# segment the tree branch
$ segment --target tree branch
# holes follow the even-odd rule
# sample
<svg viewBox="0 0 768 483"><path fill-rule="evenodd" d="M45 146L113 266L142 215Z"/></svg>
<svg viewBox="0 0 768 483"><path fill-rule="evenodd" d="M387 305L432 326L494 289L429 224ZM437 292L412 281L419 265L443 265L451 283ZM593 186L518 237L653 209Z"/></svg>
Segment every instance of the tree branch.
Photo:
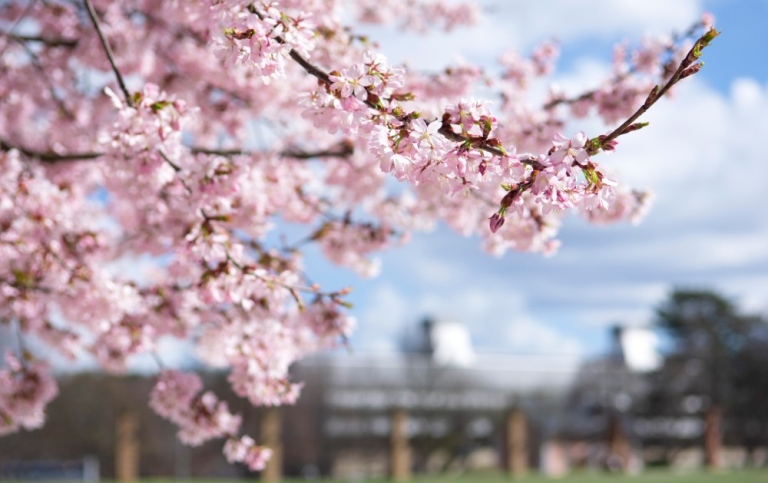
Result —
<svg viewBox="0 0 768 483"><path fill-rule="evenodd" d="M489 144L486 139L468 137L454 132L444 123L438 132L449 140L459 143L471 143L472 146L497 156L503 157L507 155L506 151L502 148ZM329 86L333 83L328 73L312 63L293 48L289 51L289 56L296 62L309 74L315 77L324 84ZM367 99L362 101L369 107L380 112L381 108ZM265 18L252 4L249 9L254 14L263 20ZM282 36L278 35L274 37L276 41L282 44L286 44L285 40ZM407 115L399 116L400 121L407 121ZM525 163L526 161L520 160Z"/></svg>
<svg viewBox="0 0 768 483"><path fill-rule="evenodd" d="M8 35L12 36L19 24L32 10L37 2L37 0L31 0L24 11L22 13L14 22L8 32ZM3 56L10 43L6 43L0 51L0 57Z"/></svg>
<svg viewBox="0 0 768 483"><path fill-rule="evenodd" d="M86 152L62 154L51 151L38 151L11 144L8 140L0 139L0 148L4 151L16 150L28 157L36 159L46 163L67 162L71 161L90 160L96 159L101 157L105 154L101 152Z"/></svg>
<svg viewBox="0 0 768 483"><path fill-rule="evenodd" d="M16 150L28 157L47 163L69 162L93 160L103 157L105 153L96 151L62 154L51 151L41 151L24 148L13 144L4 139L0 138L0 150L5 151ZM276 153L280 156L300 160L308 160L322 157L337 158L346 158L354 154L354 148L350 143L344 142L334 147L312 151L308 151L293 149L289 149ZM258 153L258 151L242 150L233 149L229 150L221 149L214 149L193 146L188 148L192 154L216 155L225 157L236 156L250 156ZM172 168L177 172L182 169L171 161ZM162 152L161 156L166 157Z"/></svg>
<svg viewBox="0 0 768 483"><path fill-rule="evenodd" d="M71 121L75 121L75 116L65 104L63 99L56 93L55 87L48 76L47 76L38 56L32 50L28 45L22 41L19 41L30 59L32 65L40 74L40 76L47 85L51 97L65 117Z"/></svg>
<svg viewBox="0 0 768 483"><path fill-rule="evenodd" d="M84 0L84 2L86 9L101 42L111 67L117 79L117 81L126 99L126 103L131 107L134 107L134 101L127 88L122 75L116 65L112 51L102 31L94 9L90 0Z"/></svg>
<svg viewBox="0 0 768 483"><path fill-rule="evenodd" d="M303 160L308 160L321 157L345 158L350 156L354 153L354 149L351 143L343 142L335 147L313 151L309 151L289 149L279 152L279 156ZM202 154L224 156L224 157L245 155L246 156L254 154L254 151L233 149L212 149L201 147L189 147L190 151L194 154Z"/></svg>
<svg viewBox="0 0 768 483"><path fill-rule="evenodd" d="M638 110L618 127L607 135L599 137L599 142L601 146L607 145L621 135L635 129L630 129L638 118L642 115L661 98L676 84L681 80L697 72L703 64L697 61L701 54L701 49L705 48L719 33L713 28L699 38L694 44L669 80L660 88L657 86L650 92L646 100Z"/></svg>
<svg viewBox="0 0 768 483"><path fill-rule="evenodd" d="M39 36L17 35L7 32L1 32L10 39L19 42L28 42L41 43L51 47L59 47L72 48L76 47L79 41L75 39L51 38Z"/></svg>
<svg viewBox="0 0 768 483"><path fill-rule="evenodd" d="M693 38L699 28L707 27L705 23L699 21L690 26L688 30L681 34L674 33L665 49L666 55L673 57L676 45L686 39ZM553 99L541 107L545 110L549 110L559 105L568 105L593 98L601 89L597 88L582 93L582 94L567 98ZM632 65L629 70L623 73L615 75L608 83L614 85L630 76L638 72L637 65ZM664 64L662 78L671 72L673 66L673 58L670 58Z"/></svg>

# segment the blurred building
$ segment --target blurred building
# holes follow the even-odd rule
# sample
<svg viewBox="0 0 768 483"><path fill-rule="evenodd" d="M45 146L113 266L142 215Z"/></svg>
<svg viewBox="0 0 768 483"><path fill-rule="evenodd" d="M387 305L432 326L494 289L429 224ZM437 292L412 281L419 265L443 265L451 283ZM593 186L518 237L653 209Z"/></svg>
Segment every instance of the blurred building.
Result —
<svg viewBox="0 0 768 483"><path fill-rule="evenodd" d="M278 427L281 473L290 476L312 477L326 475L347 479L381 477L393 470L395 452L402 451L401 466L416 473L509 469L514 465L539 469L546 474L558 475L578 467L634 471L648 464L702 465L707 431L708 402L700 386L700 367L693 361L675 357L659 358L655 333L642 329L614 329L612 347L605 356L584 361L576 354L494 354L475 351L465 326L452 321L425 321L399 352L368 354L345 351L317 355L303 360L291 367L294 379L305 383L297 405L270 411L252 407L230 391L225 372L204 372L205 387L229 402L231 409L244 415L243 432L264 441L266 426ZM227 464L221 453L222 441L213 441L192 449L177 443L174 426L154 414L147 405L153 377L115 377L103 374L79 373L60 378L61 395L49 407L49 420L44 429L0 437L0 480L31 469L46 473L87 467L90 480L98 467L102 478L111 478L125 470L126 462L119 463L120 432L130 431L127 453L138 460L137 472L139 476L232 477L248 475L244 466ZM736 465L750 443L740 437L731 415L721 425L725 434L723 456ZM755 439L749 450L752 463L768 459L765 442ZM524 416L513 429L511 415ZM525 446L516 453L509 451L513 444Z"/></svg>
<svg viewBox="0 0 768 483"><path fill-rule="evenodd" d="M586 361L574 379L556 428L543 447L559 461L553 467L570 469L583 468L618 470L637 472L646 466L667 466L680 469L697 469L704 466L738 468L749 466L764 466L768 461L768 440L745 437L742 427L743 415L735 413L725 414L707 396L710 379L702 376L704 368L700 360L676 355L659 356L657 335L648 328L616 328L612 329L613 341L611 349L606 356Z"/></svg>
<svg viewBox="0 0 768 483"><path fill-rule="evenodd" d="M483 466L487 468L501 468L504 440L503 428L507 411L513 407L524 409L532 429L531 438L541 438L550 425L549 415L558 410L579 368L581 359L578 355L511 354L491 354L474 351L466 327L455 322L425 321L421 337L411 343L411 351L385 354L326 354L303 360L295 369L297 378L306 382L305 391L296 408L285 408L286 418L294 411L316 412L317 425L314 436L322 440L323 455L302 461L303 454L286 455L286 468L293 474L299 469L288 466L319 464L321 473L350 478L386 475L393 412L403 409L408 415L406 428L414 470L435 472L447 469ZM538 453L533 451L530 463L537 464ZM286 439L295 432L287 430Z"/></svg>
<svg viewBox="0 0 768 483"><path fill-rule="evenodd" d="M306 384L297 406L281 408L283 472L297 476L329 475L358 478L388 474L393 411L400 410L406 413L405 431L410 447L410 463L415 471L438 471L467 468L497 468L504 464L504 420L510 407L523 408L531 429L530 444L535 445L553 428L551 414L558 411L581 363L579 355L491 354L474 351L466 327L451 321L424 321L418 336L410 338L405 351L382 354L343 352L319 355L302 360L292 368L294 378ZM145 377L116 377L100 374L82 373L60 379L61 394L49 407L49 419L44 429L0 438L0 466L35 460L75 460L94 455L100 463L101 477L112 478L115 473L116 420L120 414L131 410L138 419L136 439L139 443L140 476L235 476L247 473L243 467L229 465L221 455L221 441L209 442L197 448L187 448L176 443L174 427L151 412L146 406L153 379ZM244 415L244 432L257 436L264 413L231 394L224 373L204 374L205 386L229 401L231 407ZM538 451L530 451L530 464L538 464Z"/></svg>

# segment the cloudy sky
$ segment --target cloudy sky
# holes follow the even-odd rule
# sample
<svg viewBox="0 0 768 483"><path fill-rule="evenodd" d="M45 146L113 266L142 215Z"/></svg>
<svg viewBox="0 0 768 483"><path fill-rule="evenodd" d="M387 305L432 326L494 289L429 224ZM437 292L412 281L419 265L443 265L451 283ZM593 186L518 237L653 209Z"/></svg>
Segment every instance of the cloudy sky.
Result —
<svg viewBox="0 0 768 483"><path fill-rule="evenodd" d="M723 35L706 51L704 71L678 88L675 99L663 101L646 116L652 126L622 141L619 152L607 160L630 186L652 189L657 195L652 211L640 226L595 227L571 217L561 231L562 249L552 258L514 252L497 259L482 253L477 239L464 238L444 228L428 234L417 234L410 244L382 255L382 274L373 280L360 280L348 272L331 269L316 257L309 261L310 273L325 272L325 286L354 285L353 299L360 328L352 341L356 352L392 350L421 317L431 315L467 323L475 346L486 350L512 353L599 354L607 348L607 328L613 324L643 325L651 322L653 309L672 287L714 288L730 296L747 309L768 313L768 136L768 68L766 64L768 0L648 0L643 2L604 0L566 1L484 0L488 14L478 29L459 31L450 36L408 37L381 30L371 32L391 59L436 69L459 55L476 63L490 63L502 48L514 47L526 53L539 41L555 36L564 48L556 80L569 88L594 85L609 67L612 44L623 39L637 42L643 34L684 30L705 11L713 12Z"/></svg>

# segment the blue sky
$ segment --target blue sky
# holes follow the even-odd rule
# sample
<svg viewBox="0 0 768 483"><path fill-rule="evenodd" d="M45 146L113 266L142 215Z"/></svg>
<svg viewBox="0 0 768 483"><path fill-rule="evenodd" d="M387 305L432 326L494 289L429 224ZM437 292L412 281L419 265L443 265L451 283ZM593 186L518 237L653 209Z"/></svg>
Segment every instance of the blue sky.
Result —
<svg viewBox="0 0 768 483"><path fill-rule="evenodd" d="M352 300L359 327L351 342L357 352L389 350L426 314L467 323L475 345L488 351L597 354L607 349L607 328L614 323L641 325L650 323L653 309L673 286L716 288L751 310L768 314L768 219L765 196L768 185L768 159L763 145L768 139L768 69L766 65L768 0L651 0L643 2L600 0L531 2L504 0L485 0L488 14L479 28L423 38L372 28L370 34L393 61L406 61L421 68L438 68L459 55L475 63L490 63L503 48L514 47L524 52L543 39L557 37L564 48L556 80L568 89L594 86L609 67L612 45L619 40L639 41L643 34L685 30L704 11L712 12L723 35L706 52L704 70L677 90L676 97L655 107L646 118L652 126L621 143L619 152L606 160L630 186L652 189L658 197L647 219L638 226L595 227L570 218L561 233L563 247L553 258L511 252L497 259L482 252L477 239L464 238L444 228L428 234L416 234L409 245L382 254L383 268L380 277L363 281L347 271L334 269L310 254L308 271L327 286L354 285ZM599 124L574 125L575 130L600 130Z"/></svg>

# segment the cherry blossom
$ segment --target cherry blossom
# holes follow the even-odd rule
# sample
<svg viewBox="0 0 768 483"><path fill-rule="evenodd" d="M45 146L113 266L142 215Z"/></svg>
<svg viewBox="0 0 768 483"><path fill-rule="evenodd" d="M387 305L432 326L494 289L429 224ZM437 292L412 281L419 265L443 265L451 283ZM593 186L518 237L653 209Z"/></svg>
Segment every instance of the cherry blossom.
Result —
<svg viewBox="0 0 768 483"><path fill-rule="evenodd" d="M585 93L567 93L553 87L545 105L531 105L531 89L555 70L559 47L547 41L528 54L503 51L495 67L462 62L435 73L391 64L372 41L355 33L359 23L390 23L407 30L450 29L474 23L482 11L475 3L434 0L313 0L182 2L88 0L35 2L10 0L0 8L0 240L0 323L19 340L0 367L0 434L39 427L57 390L46 356L31 349L42 345L69 359L88 353L105 369L122 373L136 355L155 355L160 371L148 404L179 427L179 439L192 445L223 437L225 457L255 470L263 468L271 452L240 432L241 419L195 375L164 366L157 347L162 339L191 340L201 364L227 370L234 393L256 405L292 404L300 396L301 382L290 379L289 366L309 353L345 345L356 322L349 309L349 287L323 287L322 273L308 273L303 258L311 246L329 261L369 278L379 272L378 252L406 243L410 232L431 229L441 222L464 235L478 235L484 248L497 256L514 249L552 255L561 243L557 236L564 217L574 211L593 223L637 222L649 208L650 194L624 186L602 162L603 152L621 153L620 138L646 126L638 119L674 86L701 68L701 52L717 35L709 15L682 35L651 38L616 48L611 76ZM604 133L564 132L568 121L594 115L613 127Z"/></svg>

